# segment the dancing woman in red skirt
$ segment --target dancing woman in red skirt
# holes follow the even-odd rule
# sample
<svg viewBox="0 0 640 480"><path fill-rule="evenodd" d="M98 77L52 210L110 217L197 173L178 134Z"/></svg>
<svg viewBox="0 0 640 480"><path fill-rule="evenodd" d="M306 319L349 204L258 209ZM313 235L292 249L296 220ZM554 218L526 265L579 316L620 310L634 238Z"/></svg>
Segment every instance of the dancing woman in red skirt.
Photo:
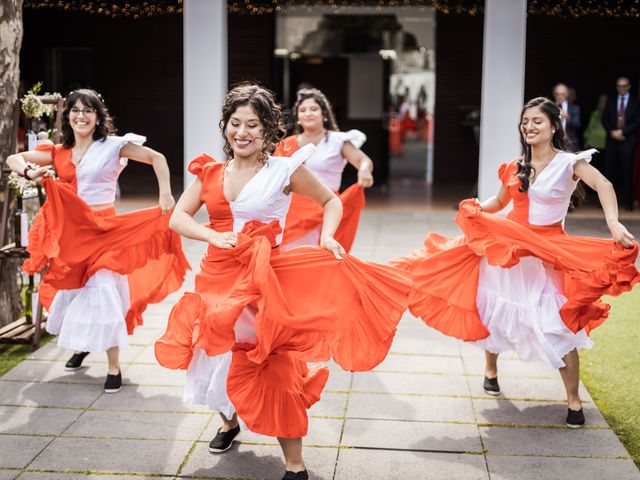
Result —
<svg viewBox="0 0 640 480"><path fill-rule="evenodd" d="M270 92L256 85L241 85L231 90L225 98L220 126L225 140L226 162L218 162L205 154L193 160L189 168L197 177L178 201L170 226L183 235L209 244L195 283L195 292L186 293L171 311L166 333L156 343L156 357L163 367L187 369L186 400L207 405L219 412L224 423L208 447L213 454L227 451L240 431L239 418L252 432L277 437L285 457L285 479L308 479L302 455L302 437L308 433L307 409L319 400L329 373L326 366L307 367L306 362L332 360L348 371L372 370L387 355L398 323L408 303L410 284L403 273L391 267L362 262L348 255L333 237L341 218L341 201L302 164L314 154L314 145L305 146L290 158L270 156L281 133L281 113ZM320 205L324 215L319 247L301 247L285 253L281 251L282 233L292 192L307 196ZM192 218L204 203L209 215L209 225L201 225Z"/></svg>
<svg viewBox="0 0 640 480"><path fill-rule="evenodd" d="M108 371L104 392L115 393L121 389L119 350L127 346L127 337L142 321L142 315L148 303L157 303L180 287L189 266L182 251L180 237L169 229L169 212L175 203L171 194L168 165L163 155L142 145L146 139L138 135L115 136L112 120L104 103L95 91L81 88L68 95L62 117L63 145L39 145L38 150L8 156L7 164L12 170L32 180L42 179L48 197L35 219L29 235L29 258L23 268L31 274L48 267L40 285L40 299L48 311L47 330L58 336L58 345L76 351L65 366L66 370L78 370L88 353L107 351ZM160 192L158 207L117 215L114 205L118 177L127 164L127 158L151 165L156 173ZM59 178L54 180L52 166Z"/></svg>
<svg viewBox="0 0 640 480"><path fill-rule="evenodd" d="M500 353L513 349L523 361L541 361L559 370L567 392L568 405L567 426L580 427L585 422L579 395L579 364L578 349L592 347L588 332L603 323L610 308L599 299L604 295L618 295L631 289L640 279L640 275L634 265L639 248L633 237L619 221L616 197L611 183L589 163L594 150L577 153L567 152L559 108L547 98L534 98L523 107L519 125L523 156L499 168L501 185L498 194L481 203L475 199L462 201L456 220L465 236L450 240L432 233L426 237L425 249L391 263L410 271L415 283L410 304L411 311L432 327L448 335L474 343L486 351L484 389L487 394L500 395L497 360ZM566 235L562 226L572 195L580 179L597 191L612 238L602 239ZM506 207L513 199L513 210L504 218L493 214Z"/></svg>
<svg viewBox="0 0 640 480"><path fill-rule="evenodd" d="M364 189L373 186L373 162L360 148L366 140L365 134L357 130L342 132L338 130L331 106L324 94L319 89L299 89L293 111L298 133L282 140L273 155L290 157L300 148L308 144L316 145L315 152L304 164L318 179L332 191L337 193L341 184L343 170L348 162L358 170L358 181L338 196L343 204L343 215L335 236L337 241L349 252L353 243L358 225L361 211L365 204ZM291 204L287 218L287 228L284 233L283 246L286 250L302 245L319 245L322 222L322 210L317 204L304 196L293 194Z"/></svg>

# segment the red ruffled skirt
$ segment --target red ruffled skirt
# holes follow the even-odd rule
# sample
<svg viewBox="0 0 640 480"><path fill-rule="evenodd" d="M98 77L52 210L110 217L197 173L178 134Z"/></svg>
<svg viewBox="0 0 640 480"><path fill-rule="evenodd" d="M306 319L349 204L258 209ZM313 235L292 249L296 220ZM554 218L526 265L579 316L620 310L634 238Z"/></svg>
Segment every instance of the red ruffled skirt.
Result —
<svg viewBox="0 0 640 480"><path fill-rule="evenodd" d="M456 221L464 233L464 237L449 239L432 233L426 237L423 249L409 256L395 259L391 264L409 271L414 284L410 300L410 308L413 314L421 318L430 326L447 335L467 341L474 341L488 337L490 333L479 316L476 303L481 259L485 258L489 265L507 268L517 265L522 257L534 256L563 274L563 295L568 299L560 308L559 314L567 328L575 333L583 329L587 332L602 324L608 315L609 306L600 300L603 295L617 295L630 290L640 279L640 274L634 264L638 254L638 244L627 250L611 240L567 235L560 226L542 227L522 224L510 219L482 212L474 199L461 202Z"/></svg>
<svg viewBox="0 0 640 480"><path fill-rule="evenodd" d="M307 197L293 193L290 209L286 217L285 230L283 236L283 245L286 249L287 245L306 236L310 233L321 228L323 223L323 208ZM353 244L358 227L361 211L365 205L365 197L363 187L356 183L338 195L343 205L343 214L341 222L334 236L337 241L349 252Z"/></svg>
<svg viewBox="0 0 640 480"><path fill-rule="evenodd" d="M159 302L182 285L186 272L190 267L183 253L180 237L169 229L169 215L162 215L161 209L157 207L116 215L114 210L93 211L83 200L79 198L70 184L45 178L43 182L47 199L35 219L29 234L29 257L22 266L27 273L34 273L48 267L42 280L39 293L43 305L48 309L58 290L69 290L81 288L98 270L105 269L127 276L130 300L126 318L127 330L130 335L135 327L142 324L142 314L148 304Z"/></svg>
<svg viewBox="0 0 640 480"><path fill-rule="evenodd" d="M171 311L166 333L155 343L156 357L161 365L174 369L187 369L196 349L203 349L209 357L233 351L227 383L227 393L238 414L252 431L271 436L293 438L305 436L307 432L307 408L317 401L328 377L326 366L307 370L306 362L333 359L346 370L361 371L372 369L384 359L391 345L397 325L408 304L410 282L402 272L391 267L363 262L348 255L337 261L330 252L314 247L301 247L284 254L272 247L280 227L277 222L267 225L251 222L238 236L238 244L234 249L222 250L211 246L201 264L201 272L196 278L196 292L185 294ZM237 344L234 329L237 319L247 306L255 311L256 344Z"/></svg>

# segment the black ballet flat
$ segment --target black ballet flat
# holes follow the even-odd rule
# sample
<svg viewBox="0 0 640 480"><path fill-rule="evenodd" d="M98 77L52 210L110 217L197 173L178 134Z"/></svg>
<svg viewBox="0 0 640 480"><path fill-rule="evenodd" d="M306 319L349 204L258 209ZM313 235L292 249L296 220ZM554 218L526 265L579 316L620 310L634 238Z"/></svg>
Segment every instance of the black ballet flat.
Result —
<svg viewBox="0 0 640 480"><path fill-rule="evenodd" d="M65 365L65 371L74 371L80 369L82 365L83 360L90 352L82 352L80 353L74 353L70 358Z"/></svg>
<svg viewBox="0 0 640 480"><path fill-rule="evenodd" d="M298 472L296 472L286 471L284 476L281 480L308 480L309 477L306 468L305 470Z"/></svg>
<svg viewBox="0 0 640 480"><path fill-rule="evenodd" d="M483 387L485 393L489 395L496 396L500 395L501 391L499 386L497 377L491 379L485 376L484 378Z"/></svg>
<svg viewBox="0 0 640 480"><path fill-rule="evenodd" d="M574 428L574 429L583 427L585 423L585 418L582 407L580 410L576 410L568 409L568 412L566 421L566 425L570 428Z"/></svg>

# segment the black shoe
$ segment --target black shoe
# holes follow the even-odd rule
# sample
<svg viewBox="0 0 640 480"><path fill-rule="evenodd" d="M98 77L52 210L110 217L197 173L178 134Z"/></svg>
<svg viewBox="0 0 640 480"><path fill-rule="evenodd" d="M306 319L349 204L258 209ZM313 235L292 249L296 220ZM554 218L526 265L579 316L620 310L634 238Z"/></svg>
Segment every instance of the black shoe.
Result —
<svg viewBox="0 0 640 480"><path fill-rule="evenodd" d="M585 418L582 407L580 410L576 410L568 409L568 413L566 423L569 428L580 428L584 426L585 422Z"/></svg>
<svg viewBox="0 0 640 480"><path fill-rule="evenodd" d="M306 468L305 470L298 472L296 472L286 471L284 476L281 480L308 480L309 477Z"/></svg>
<svg viewBox="0 0 640 480"><path fill-rule="evenodd" d="M227 451L232 445L233 441L240 432L240 427L239 425L226 432L221 432L219 428L216 435L209 444L209 451L212 453L221 453Z"/></svg>
<svg viewBox="0 0 640 480"><path fill-rule="evenodd" d="M483 388L486 394L494 396L500 395L500 389L497 377L490 379L485 376L483 384Z"/></svg>
<svg viewBox="0 0 640 480"><path fill-rule="evenodd" d="M105 393L117 393L121 388L122 384L122 380L121 371L116 375L108 374L104 385L104 389Z"/></svg>
<svg viewBox="0 0 640 480"><path fill-rule="evenodd" d="M82 365L83 360L90 352L82 352L80 353L74 353L70 358L65 365L65 371L74 371L80 369Z"/></svg>

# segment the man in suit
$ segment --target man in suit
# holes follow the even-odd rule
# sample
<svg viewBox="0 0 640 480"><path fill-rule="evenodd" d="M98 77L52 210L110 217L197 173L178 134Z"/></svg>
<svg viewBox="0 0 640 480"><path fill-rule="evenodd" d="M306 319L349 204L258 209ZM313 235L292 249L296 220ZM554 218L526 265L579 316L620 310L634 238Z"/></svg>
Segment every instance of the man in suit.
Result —
<svg viewBox="0 0 640 480"><path fill-rule="evenodd" d="M640 125L640 107L638 99L630 95L630 80L624 76L617 79L616 86L618 94L610 96L602 116L602 123L607 133L604 172L606 176L614 185L619 196L621 191L625 210L633 210L633 157L636 139L636 132Z"/></svg>
<svg viewBox="0 0 640 480"><path fill-rule="evenodd" d="M568 88L565 84L559 83L553 88L553 95L555 103L560 107L561 111L563 127L573 150L579 149L578 136L578 131L581 127L580 112L579 106L570 101Z"/></svg>

